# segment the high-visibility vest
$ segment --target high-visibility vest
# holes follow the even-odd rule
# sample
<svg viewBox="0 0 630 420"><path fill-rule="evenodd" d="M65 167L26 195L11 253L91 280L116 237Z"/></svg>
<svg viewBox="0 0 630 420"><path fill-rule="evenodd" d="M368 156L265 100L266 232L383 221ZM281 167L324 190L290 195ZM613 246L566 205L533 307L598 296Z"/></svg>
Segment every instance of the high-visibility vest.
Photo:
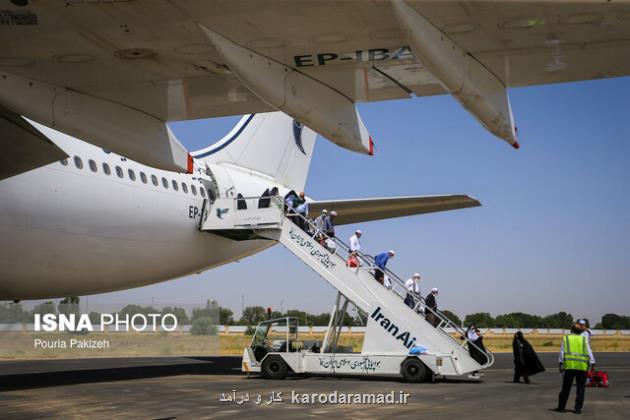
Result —
<svg viewBox="0 0 630 420"><path fill-rule="evenodd" d="M564 368L567 370L576 370L587 371L590 359L588 351L585 337L578 335L572 334L564 336Z"/></svg>

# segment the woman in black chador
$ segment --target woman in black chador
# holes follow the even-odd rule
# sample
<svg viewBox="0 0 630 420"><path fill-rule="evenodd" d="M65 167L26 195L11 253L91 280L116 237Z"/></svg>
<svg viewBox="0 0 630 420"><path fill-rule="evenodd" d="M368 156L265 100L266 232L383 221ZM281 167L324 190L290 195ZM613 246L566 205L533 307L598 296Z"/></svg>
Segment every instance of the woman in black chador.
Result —
<svg viewBox="0 0 630 420"><path fill-rule="evenodd" d="M518 383L520 380L521 375L527 385L530 383L529 377L538 373L545 371L545 369L541 363L534 349L524 337L521 331L519 331L514 335L513 344L513 349L515 369L513 382Z"/></svg>

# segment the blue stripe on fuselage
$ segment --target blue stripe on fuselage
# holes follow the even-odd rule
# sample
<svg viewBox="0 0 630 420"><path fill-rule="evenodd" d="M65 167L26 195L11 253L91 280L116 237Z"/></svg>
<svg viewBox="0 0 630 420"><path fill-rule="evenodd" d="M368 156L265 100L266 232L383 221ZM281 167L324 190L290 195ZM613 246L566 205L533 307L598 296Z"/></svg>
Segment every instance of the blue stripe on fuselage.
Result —
<svg viewBox="0 0 630 420"><path fill-rule="evenodd" d="M191 155L196 159L205 157L215 153L221 150L231 144L243 131L246 127L251 121L256 114L251 114L235 134L223 143L217 147L201 154L195 155Z"/></svg>

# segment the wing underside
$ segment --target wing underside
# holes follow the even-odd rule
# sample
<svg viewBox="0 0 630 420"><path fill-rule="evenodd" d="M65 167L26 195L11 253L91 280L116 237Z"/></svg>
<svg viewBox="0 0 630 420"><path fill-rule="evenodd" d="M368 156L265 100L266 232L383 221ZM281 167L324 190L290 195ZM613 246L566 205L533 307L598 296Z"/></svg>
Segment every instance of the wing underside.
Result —
<svg viewBox="0 0 630 420"><path fill-rule="evenodd" d="M388 1L186 1L100 2L61 1L37 2L3 11L0 28L0 67L3 71L115 101L167 121L269 111L270 107L249 91L230 73L197 24L202 23L237 43L282 63L299 69L331 86L355 102L375 101L445 93L444 89L411 52ZM507 86L522 86L630 75L630 4L617 2L569 1L548 2L542 1L417 1L408 3L465 50L472 54Z"/></svg>
<svg viewBox="0 0 630 420"><path fill-rule="evenodd" d="M124 145L127 137L146 150L167 150L168 161L153 159L147 163L163 168L186 167L186 155L159 122L280 110L295 116L310 116L318 107L318 98L300 97L300 91L327 92L328 104L358 103L451 93L490 131L517 147L509 103L502 92L505 88L630 75L630 3L595 1L405 1L404 13L396 13L392 1L191 0L71 1L10 2L0 14L0 103L13 112L120 153L139 158L143 153ZM216 49L219 34L236 51L257 57L257 63L268 61L297 80L276 98L265 94L265 66L251 73L263 80L246 78L247 65L239 67L234 54ZM91 130L74 122L96 118L104 112L116 116L119 128L108 135L109 120ZM339 144L345 144L342 133L336 141L334 127L348 126L347 121L327 121L325 116L306 125L321 127ZM462 86L439 69L452 69L459 56L446 57L449 48L466 58L461 67ZM437 44L420 45L429 35L446 40L442 50L432 48ZM371 147L366 135L360 135L364 150ZM112 144L102 144L105 137L118 139ZM148 140L138 135L139 128L148 133ZM418 14L413 20L402 19L410 13ZM209 41L208 33L214 34L215 43ZM481 98L478 104L469 102Z"/></svg>
<svg viewBox="0 0 630 420"><path fill-rule="evenodd" d="M0 151L0 180L11 177L67 157L67 154L21 117L7 110L0 106Z"/></svg>

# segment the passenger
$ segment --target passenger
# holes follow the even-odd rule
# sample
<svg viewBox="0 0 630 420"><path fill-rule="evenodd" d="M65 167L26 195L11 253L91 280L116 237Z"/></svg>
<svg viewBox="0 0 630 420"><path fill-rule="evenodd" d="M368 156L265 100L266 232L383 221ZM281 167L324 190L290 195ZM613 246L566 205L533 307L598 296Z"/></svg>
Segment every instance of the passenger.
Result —
<svg viewBox="0 0 630 420"><path fill-rule="evenodd" d="M335 219L337 216L337 212L333 210L330 213L325 219L324 231L325 235L329 237L330 238L335 238Z"/></svg>
<svg viewBox="0 0 630 420"><path fill-rule="evenodd" d="M581 319L577 322L579 326L582 331L581 336L582 336L586 337L588 342L589 346L591 345L591 341L592 331L588 328L588 324L586 319Z"/></svg>
<svg viewBox="0 0 630 420"><path fill-rule="evenodd" d="M420 273L414 273L412 277L405 282L405 286L407 290L407 293L404 302L406 305L413 309L416 304L416 296L420 297L420 287L419 283L421 279Z"/></svg>
<svg viewBox="0 0 630 420"><path fill-rule="evenodd" d="M290 220L297 225L300 226L299 222L300 218L296 213L295 208L298 197L295 191L291 190L285 197L284 208L285 212Z"/></svg>
<svg viewBox="0 0 630 420"><path fill-rule="evenodd" d="M349 242L349 248L351 252L360 252L361 246L360 248L360 243L359 239L360 239L362 235L362 231L358 229L357 229L354 234L350 237Z"/></svg>
<svg viewBox="0 0 630 420"><path fill-rule="evenodd" d="M534 349L524 337L522 332L518 331L514 336L512 346L513 346L514 364L515 366L513 382L518 383L520 382L520 377L522 376L526 384L530 384L529 376L545 371L545 369L541 363Z"/></svg>
<svg viewBox="0 0 630 420"><path fill-rule="evenodd" d="M439 320L435 313L437 310L437 303L436 298L439 292L437 288L432 288L430 294L426 297L425 301L425 305L427 309L425 317L428 323L429 322L433 327L437 327L440 321Z"/></svg>
<svg viewBox="0 0 630 420"><path fill-rule="evenodd" d="M487 357L482 335L479 329L474 325L470 325L466 331L466 337L469 343L469 351L470 356L478 363L481 365L483 365L489 361ZM478 371L474 371L469 376L469 378L474 379L478 379L480 376Z"/></svg>
<svg viewBox="0 0 630 420"><path fill-rule="evenodd" d="M296 213L302 217L296 218L298 222L298 227L305 231L307 226L306 219L308 216L308 204L306 201L304 192L300 192L299 195L293 202L294 205L293 208Z"/></svg>
<svg viewBox="0 0 630 420"><path fill-rule="evenodd" d="M359 266L359 261L357 252L351 252L348 258L347 262L347 266L353 268L358 268Z"/></svg>
<svg viewBox="0 0 630 420"><path fill-rule="evenodd" d="M322 241L324 240L325 222L325 220L328 215L328 213L327 209L323 209L321 214L317 217L315 218L314 223L317 230L317 232L315 238L323 245Z"/></svg>
<svg viewBox="0 0 630 420"><path fill-rule="evenodd" d="M285 212L290 213L294 207L294 203L296 198L297 198L297 193L296 195L295 191L291 190L286 194L285 199Z"/></svg>
<svg viewBox="0 0 630 420"><path fill-rule="evenodd" d="M387 263L389 259L394 257L395 253L392 249L387 252L383 252L379 254L374 257L375 263L376 265L374 274L375 280L379 282L380 284L384 285L384 277Z"/></svg>

